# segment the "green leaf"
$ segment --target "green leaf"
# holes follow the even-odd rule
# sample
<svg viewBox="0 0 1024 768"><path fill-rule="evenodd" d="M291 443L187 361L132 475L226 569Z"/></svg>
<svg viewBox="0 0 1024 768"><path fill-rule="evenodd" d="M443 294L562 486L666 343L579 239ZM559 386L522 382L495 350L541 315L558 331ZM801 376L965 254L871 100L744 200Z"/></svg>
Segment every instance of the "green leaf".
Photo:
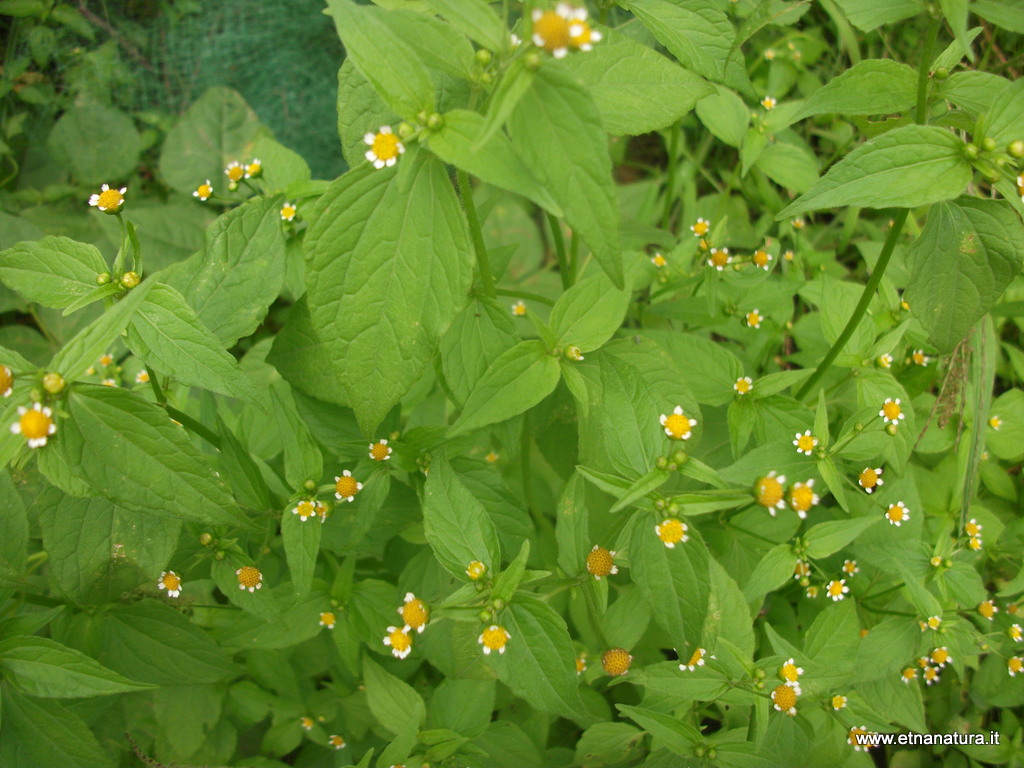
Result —
<svg viewBox="0 0 1024 768"><path fill-rule="evenodd" d="M363 663L363 677L365 682L367 702L372 713L379 723L387 732L398 735L411 725L418 729L425 720L426 708L422 698L413 688L385 670L366 656Z"/></svg>
<svg viewBox="0 0 1024 768"><path fill-rule="evenodd" d="M748 602L753 606L759 608L764 598L768 593L778 589L792 578L797 559L790 542L784 542L768 550L757 564L744 585L743 592Z"/></svg>
<svg viewBox="0 0 1024 768"><path fill-rule="evenodd" d="M234 665L228 655L202 630L177 610L154 600L144 600L131 604L114 606L97 622L101 649L98 660L106 666L132 679L162 685L176 685L196 683L215 683L237 675L241 670Z"/></svg>
<svg viewBox="0 0 1024 768"><path fill-rule="evenodd" d="M565 219L589 247L602 268L618 288L624 285L618 230L619 217L606 134L602 128L600 114L588 92L568 73L554 61L536 72L530 85L516 105L509 120L508 129L514 149L526 162L531 171L565 211Z"/></svg>
<svg viewBox="0 0 1024 768"><path fill-rule="evenodd" d="M200 522L234 524L245 522L221 480L217 478L179 426L173 424L163 409L121 388L87 385L80 385L73 390L67 402L68 418L61 420L56 439L68 441L67 456L82 478L104 497L128 510Z"/></svg>
<svg viewBox="0 0 1024 768"><path fill-rule="evenodd" d="M917 75L911 66L888 59L869 59L856 64L831 80L808 97L793 119L800 120L810 116L821 114L860 115L885 114L907 110L916 103Z"/></svg>
<svg viewBox="0 0 1024 768"><path fill-rule="evenodd" d="M644 737L643 732L628 724L620 722L604 722L595 724L585 730L576 745L574 763L589 768L626 763L637 757Z"/></svg>
<svg viewBox="0 0 1024 768"><path fill-rule="evenodd" d="M478 65L475 60L473 47L459 31L431 14L423 13L420 7L413 9L394 9L380 16L402 42L412 51L429 70L435 82L444 83L438 77L440 73L465 80L471 78Z"/></svg>
<svg viewBox="0 0 1024 768"><path fill-rule="evenodd" d="M258 511L266 511L271 507L270 492L257 464L249 452L218 415L221 458L227 470L226 474L234 496L243 507Z"/></svg>
<svg viewBox="0 0 1024 768"><path fill-rule="evenodd" d="M9 768L37 768L41 766L73 766L77 768L113 768L115 762L103 749L84 721L60 703L23 696L10 686L0 686L3 721L3 737L0 741L0 763Z"/></svg>
<svg viewBox="0 0 1024 768"><path fill-rule="evenodd" d="M493 52L502 52L511 45L510 36L503 22L484 0L427 0L426 5L446 19L454 27L471 39Z"/></svg>
<svg viewBox="0 0 1024 768"><path fill-rule="evenodd" d="M155 686L132 681L105 667L91 657L45 637L13 637L0 643L0 671L22 691L33 696L49 698L75 698L100 696L144 690Z"/></svg>
<svg viewBox="0 0 1024 768"><path fill-rule="evenodd" d="M854 540L864 531L870 527L879 523L885 518L881 515L873 514L871 516L824 522L812 526L803 537L805 542L807 555L812 558L822 558L833 554Z"/></svg>
<svg viewBox="0 0 1024 768"><path fill-rule="evenodd" d="M530 542L527 538L523 543L519 553L510 563L506 569L499 574L494 583L492 590L493 599L509 601L518 588L523 576L530 551Z"/></svg>
<svg viewBox="0 0 1024 768"><path fill-rule="evenodd" d="M153 367L161 374L169 374L182 384L201 387L260 405L265 404L265 399L238 366L237 361L221 347L221 342L206 328L180 293L169 286L158 284L153 287L129 322L126 345L148 365Z"/></svg>
<svg viewBox="0 0 1024 768"><path fill-rule="evenodd" d="M145 281L112 307L107 309L102 315L71 338L53 358L49 368L59 373L68 381L73 381L85 373L108 348L113 341L121 334L156 282Z"/></svg>
<svg viewBox="0 0 1024 768"><path fill-rule="evenodd" d="M467 226L443 164L424 154L404 155L402 174L366 167L349 172L332 184L322 199L323 211L306 233L308 303L315 333L331 351L330 361L364 432L371 433L423 372L433 356L439 337L465 304L472 277L472 255Z"/></svg>
<svg viewBox="0 0 1024 768"><path fill-rule="evenodd" d="M932 206L922 233L908 250L907 257L913 266L905 297L939 353L951 352L975 324L994 304L1024 266L1024 229L1018 216L1004 202L963 197L955 201Z"/></svg>
<svg viewBox="0 0 1024 768"><path fill-rule="evenodd" d="M332 367L323 363L329 358L330 350L321 340L313 327L306 296L294 304L284 325L277 334L266 360L278 370L283 378L291 384L294 389L320 400L339 405L347 405L347 394L339 382Z"/></svg>
<svg viewBox="0 0 1024 768"><path fill-rule="evenodd" d="M510 635L504 654L493 653L487 658L503 683L514 693L540 711L577 719L584 718L579 694L575 662L576 654L564 620L551 606L533 595L520 592L513 599L506 610L499 615L498 623L506 628Z"/></svg>
<svg viewBox="0 0 1024 768"><path fill-rule="evenodd" d="M266 136L261 136L256 141L252 149L253 157L259 159L263 168L262 179L272 192L284 192L291 186L299 185L311 180L311 170L303 157L297 153Z"/></svg>
<svg viewBox="0 0 1024 768"><path fill-rule="evenodd" d="M475 112L460 109L448 111L444 116L444 124L441 129L428 134L428 147L442 160L468 172L486 182L523 196L557 216L562 216L562 209L547 190L538 183L528 168L514 151L508 139L503 133L496 132L481 142L485 125L484 117Z"/></svg>
<svg viewBox="0 0 1024 768"><path fill-rule="evenodd" d="M446 728L458 733L472 738L481 734L490 723L496 697L496 684L494 680L475 680L448 677L436 687L430 701L427 723L435 727Z"/></svg>
<svg viewBox="0 0 1024 768"><path fill-rule="evenodd" d="M519 339L513 318L507 307L499 306L496 301L478 296L456 317L440 341L439 348L444 379L457 404L463 405L477 383L491 365Z"/></svg>
<svg viewBox="0 0 1024 768"><path fill-rule="evenodd" d="M434 111L434 89L424 64L417 54L390 27L387 14L381 9L356 5L346 0L328 0L328 11L333 17L339 35L342 39L348 55L360 71L395 112L410 119L423 110Z"/></svg>
<svg viewBox="0 0 1024 768"><path fill-rule="evenodd" d="M271 303L279 296L284 280L286 255L279 210L280 199L255 198L222 215L206 230L205 249L159 273L161 281L178 290L186 299L204 325L220 340L223 347L230 348L241 338L252 334L263 320Z"/></svg>
<svg viewBox="0 0 1024 768"><path fill-rule="evenodd" d="M281 532L287 562L296 596L300 598L308 594L312 584L318 556L323 523L315 515L304 522L291 508L284 512L281 524Z"/></svg>
<svg viewBox="0 0 1024 768"><path fill-rule="evenodd" d="M676 648L695 647L700 640L708 613L710 590L710 558L704 542L691 527L689 541L668 549L656 535L652 525L638 523L634 526L629 548L631 574L651 608L655 620L666 632Z"/></svg>
<svg viewBox="0 0 1024 768"><path fill-rule="evenodd" d="M633 482L630 486L609 510L610 513L615 513L645 498L666 483L671 477L667 471L655 468Z"/></svg>
<svg viewBox="0 0 1024 768"><path fill-rule="evenodd" d="M573 577L583 572L585 565L585 559L591 545L588 508L586 504L586 488L583 476L579 473L574 473L564 487L556 509L556 538L558 546L558 565L568 576Z"/></svg>
<svg viewBox="0 0 1024 768"><path fill-rule="evenodd" d="M750 120L750 111L742 99L734 92L721 86L716 86L716 91L697 103L696 112L701 121L714 136L730 146L738 147L743 143Z"/></svg>
<svg viewBox="0 0 1024 768"><path fill-rule="evenodd" d="M704 97L714 93L713 87L697 75L676 65L649 47L615 30L601 30L605 37L585 56L568 56L563 63L588 89L600 113L605 130L614 135L639 135L669 126L688 113Z"/></svg>
<svg viewBox="0 0 1024 768"><path fill-rule="evenodd" d="M55 162L67 170L79 183L92 184L108 183L120 189L120 181L129 178L136 169L144 143L131 117L118 109L98 104L77 104L69 108L54 125L46 142ZM99 128L101 138L96 134Z"/></svg>
<svg viewBox="0 0 1024 768"><path fill-rule="evenodd" d="M830 456L826 456L817 460L816 465L826 486L835 498L841 508L849 512L851 507L844 479L835 464L834 459Z"/></svg>
<svg viewBox="0 0 1024 768"><path fill-rule="evenodd" d="M919 0L835 0L836 4L841 8L849 22L864 32L869 32L883 25L899 21L921 13L923 6Z"/></svg>
<svg viewBox="0 0 1024 768"><path fill-rule="evenodd" d="M576 346L585 354L603 345L621 325L628 309L631 297L630 290L617 290L603 274L596 274L575 284L560 296L551 312L549 322L556 336L556 345L563 347L570 345Z"/></svg>
<svg viewBox="0 0 1024 768"><path fill-rule="evenodd" d="M982 27L978 26L967 30L963 41L955 39L935 58L929 68L930 72L934 72L940 68L953 69L960 63L965 56L969 56L973 59L973 52L970 47L973 42L982 32Z"/></svg>
<svg viewBox="0 0 1024 768"><path fill-rule="evenodd" d="M256 115L238 92L228 88L216 87L207 90L194 102L169 131L163 143L159 161L160 176L177 192L191 196L200 184L209 179L218 198L228 194L228 181L223 169L231 162L247 163L251 158L255 141L268 131L260 123Z"/></svg>
<svg viewBox="0 0 1024 768"><path fill-rule="evenodd" d="M1019 12L1019 8L1013 0L974 0L971 5L971 11L989 22L1006 30L1020 34L1024 34L1024 21Z"/></svg>
<svg viewBox="0 0 1024 768"><path fill-rule="evenodd" d="M352 58L346 58L338 72L338 85L337 106L338 118L337 127L343 155L349 167L354 168L366 163L365 153L368 149L364 139L367 132L375 132L383 125L396 126L401 120L381 97L371 84L355 66Z"/></svg>
<svg viewBox="0 0 1024 768"><path fill-rule="evenodd" d="M702 737L696 728L669 715L650 709L622 704L616 704L617 709L625 715L636 722L655 737L657 745L666 748L677 755L689 757L693 754L694 747L702 743Z"/></svg>
<svg viewBox="0 0 1024 768"><path fill-rule="evenodd" d="M262 586L251 591L241 585L238 579L238 572L241 568L254 565L253 561L246 556L233 554L222 560L214 560L211 566L211 576L218 589L229 601L254 617L271 624L278 622L282 619L282 611L277 599L261 580Z"/></svg>
<svg viewBox="0 0 1024 768"><path fill-rule="evenodd" d="M1024 139L1024 81L1017 79L1003 89L994 99L989 115L988 134L1001 148L1013 141Z"/></svg>
<svg viewBox="0 0 1024 768"><path fill-rule="evenodd" d="M544 344L538 340L529 340L521 342L505 352L492 363L468 396L462 413L449 430L449 437L467 433L493 423L500 422L522 413L538 403L554 390L560 378L560 370L557 358L549 354Z"/></svg>
<svg viewBox="0 0 1024 768"><path fill-rule="evenodd" d="M97 275L109 270L101 254L93 245L77 242L69 238L48 236L36 241L23 241L0 253L0 281L27 299L48 307L62 308L95 291Z"/></svg>
<svg viewBox="0 0 1024 768"><path fill-rule="evenodd" d="M817 161L813 154L802 146L784 141L770 143L763 149L754 165L780 186L799 192L807 191L818 180Z"/></svg>
<svg viewBox="0 0 1024 768"><path fill-rule="evenodd" d="M955 39L959 42L966 53L970 61L974 62L974 55L971 49L967 34L968 4L969 0L940 0L940 5L942 12L954 34Z"/></svg>
<svg viewBox="0 0 1024 768"><path fill-rule="evenodd" d="M777 221L811 211L848 205L874 208L895 207L914 207L953 198L960 194L971 178L971 167L963 154L964 143L950 131L933 126L910 125L891 130L861 145L835 165L808 191L776 215Z"/></svg>
<svg viewBox="0 0 1024 768"><path fill-rule="evenodd" d="M308 480L318 484L323 474L323 457L307 425L298 412L290 389L287 383L282 381L274 381L270 388L273 412L276 419L284 454L285 477L292 491L299 491Z"/></svg>
<svg viewBox="0 0 1024 768"><path fill-rule="evenodd" d="M0 471L0 503L5 511L4 515L0 516L0 574L20 574L25 565L29 540L29 522L26 509L8 470L4 469Z"/></svg>
<svg viewBox="0 0 1024 768"><path fill-rule="evenodd" d="M466 567L473 561L482 562L491 574L500 566L501 560L497 534L493 523L484 508L459 479L443 455L432 460L424 491L423 512L425 535L438 560L450 573L463 580L467 580Z"/></svg>

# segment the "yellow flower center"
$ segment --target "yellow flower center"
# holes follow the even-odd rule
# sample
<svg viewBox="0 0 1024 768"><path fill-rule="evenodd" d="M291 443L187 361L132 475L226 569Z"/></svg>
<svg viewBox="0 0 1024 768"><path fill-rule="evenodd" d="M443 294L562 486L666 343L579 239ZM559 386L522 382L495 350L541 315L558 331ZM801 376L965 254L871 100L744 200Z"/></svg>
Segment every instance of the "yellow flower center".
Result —
<svg viewBox="0 0 1024 768"><path fill-rule="evenodd" d="M832 696L831 703L834 710L838 710L844 708L847 702L846 697L840 695Z"/></svg>
<svg viewBox="0 0 1024 768"><path fill-rule="evenodd" d="M302 500L296 506L295 511L303 521L315 514L315 508L313 502L306 500Z"/></svg>
<svg viewBox="0 0 1024 768"><path fill-rule="evenodd" d="M13 382L13 371L7 366L0 365L0 395L3 395L11 386Z"/></svg>
<svg viewBox="0 0 1024 768"><path fill-rule="evenodd" d="M304 716L300 718L300 722L302 727L307 730L311 730L314 725L314 720L308 716Z"/></svg>
<svg viewBox="0 0 1024 768"><path fill-rule="evenodd" d="M873 468L866 468L860 473L859 480L860 485L865 488L873 488L876 486L878 479L878 474Z"/></svg>
<svg viewBox="0 0 1024 768"><path fill-rule="evenodd" d="M917 670L912 667L908 667L902 670L901 675L904 679L909 680L916 678L917 674Z"/></svg>
<svg viewBox="0 0 1024 768"><path fill-rule="evenodd" d="M901 522L904 518L904 508L894 504L895 505L890 505L886 513L888 519L892 522Z"/></svg>
<svg viewBox="0 0 1024 768"><path fill-rule="evenodd" d="M488 463L495 463L499 460L500 456L495 451L491 451L484 457Z"/></svg>
<svg viewBox="0 0 1024 768"><path fill-rule="evenodd" d="M621 648L613 648L606 651L602 654L602 665L606 673L612 676L620 676L627 673L632 662L632 658L628 652Z"/></svg>
<svg viewBox="0 0 1024 768"><path fill-rule="evenodd" d="M575 21L569 28L569 41L571 46L575 48L580 48L585 45L591 43L592 35L591 29L586 21Z"/></svg>
<svg viewBox="0 0 1024 768"><path fill-rule="evenodd" d="M243 587L248 588L255 588L261 583L262 577L261 573L256 567L250 566L245 566L238 570L237 576L239 584Z"/></svg>
<svg viewBox="0 0 1024 768"><path fill-rule="evenodd" d="M475 581L480 579L486 572L487 568L485 564L479 561L473 561L468 566L466 571L467 575L470 579Z"/></svg>
<svg viewBox="0 0 1024 768"><path fill-rule="evenodd" d="M760 315L756 310L746 314L746 319L749 326L754 327L758 327L762 319Z"/></svg>
<svg viewBox="0 0 1024 768"><path fill-rule="evenodd" d="M1008 668L1015 673L1021 672L1024 667L1024 660L1018 657L1012 657L1008 663Z"/></svg>
<svg viewBox="0 0 1024 768"><path fill-rule="evenodd" d="M1015 641L1020 641L1024 635L1024 631L1020 626L1015 624L1016 625L1012 625L1008 631L1011 638Z"/></svg>
<svg viewBox="0 0 1024 768"><path fill-rule="evenodd" d="M936 648L931 655L931 661L935 664L945 664L949 659L949 654L947 648Z"/></svg>
<svg viewBox="0 0 1024 768"><path fill-rule="evenodd" d="M846 573L853 574L857 570L857 566L856 561L848 561L843 564L843 569Z"/></svg>
<svg viewBox="0 0 1024 768"><path fill-rule="evenodd" d="M782 500L783 496L783 488L779 480L774 477L766 476L759 479L756 485L756 499L758 504L769 508L777 506L778 502Z"/></svg>
<svg viewBox="0 0 1024 768"><path fill-rule="evenodd" d="M482 634L482 642L484 646L492 650L500 650L505 647L508 641L508 636L506 630L499 626L491 626L484 630Z"/></svg>
<svg viewBox="0 0 1024 768"><path fill-rule="evenodd" d="M989 426L993 429L998 431L1002 424L1002 419L998 416L994 416L989 419Z"/></svg>
<svg viewBox="0 0 1024 768"><path fill-rule="evenodd" d="M576 659L576 668L577 674L582 674L587 668L586 664L585 657L581 656Z"/></svg>
<svg viewBox="0 0 1024 768"><path fill-rule="evenodd" d="M171 591L179 589L181 585L181 578L173 572L166 572L162 579L165 589Z"/></svg>
<svg viewBox="0 0 1024 768"><path fill-rule="evenodd" d="M988 619L991 619L996 611L995 604L991 601L983 601L978 607L979 614Z"/></svg>
<svg viewBox="0 0 1024 768"><path fill-rule="evenodd" d="M330 745L336 749L340 749L345 746L345 742L344 738L339 735L332 735L329 739Z"/></svg>
<svg viewBox="0 0 1024 768"><path fill-rule="evenodd" d="M941 617L933 616L928 618L926 623L929 628L934 630L938 628L941 623Z"/></svg>
<svg viewBox="0 0 1024 768"><path fill-rule="evenodd" d="M885 419L891 421L898 419L901 414L901 406L893 401L884 403L882 411L883 410Z"/></svg>
<svg viewBox="0 0 1024 768"><path fill-rule="evenodd" d="M924 365L925 361L925 355L919 351L914 351L912 355L913 362L918 365Z"/></svg>
<svg viewBox="0 0 1024 768"><path fill-rule="evenodd" d="M262 171L262 167L261 162L255 161L246 166L246 170L249 175L254 177L259 175Z"/></svg>
<svg viewBox="0 0 1024 768"><path fill-rule="evenodd" d="M418 628L426 625L429 620L429 611L421 599L414 598L403 605L400 611L403 620L405 624L413 628Z"/></svg>
<svg viewBox="0 0 1024 768"><path fill-rule="evenodd" d="M692 428L690 424L689 419L685 414L679 414L673 413L668 416L665 421L664 426L674 439L686 439L691 434Z"/></svg>
<svg viewBox="0 0 1024 768"><path fill-rule="evenodd" d="M354 477L342 475L336 482L336 492L343 498L347 498L356 495L359 491L358 483Z"/></svg>
<svg viewBox="0 0 1024 768"><path fill-rule="evenodd" d="M842 595L844 586L842 582L834 580L828 584L827 592L829 597L837 597Z"/></svg>
<svg viewBox="0 0 1024 768"><path fill-rule="evenodd" d="M45 437L49 434L50 425L53 423L53 419L44 413L33 408L28 410L21 416L19 421L22 435L28 439L37 439Z"/></svg>
<svg viewBox="0 0 1024 768"><path fill-rule="evenodd" d="M752 259L754 264L758 267L763 268L767 266L770 260L770 256L766 251L760 250L756 250L753 254Z"/></svg>
<svg viewBox="0 0 1024 768"><path fill-rule="evenodd" d="M209 198L213 193L213 189L211 185L205 184L201 184L197 189L198 196L202 199Z"/></svg>
<svg viewBox="0 0 1024 768"><path fill-rule="evenodd" d="M797 560L794 570L794 575L798 578L809 576L811 571L809 563Z"/></svg>
<svg viewBox="0 0 1024 768"><path fill-rule="evenodd" d="M655 266L660 268L665 266L667 263L667 261L663 255L657 252L652 258L652 262Z"/></svg>
<svg viewBox="0 0 1024 768"><path fill-rule="evenodd" d="M729 255L727 251L723 250L713 249L710 256L710 260L713 267L725 267L729 262Z"/></svg>
<svg viewBox="0 0 1024 768"><path fill-rule="evenodd" d="M613 556L608 549L601 547L597 547L590 552L586 559L586 566L589 573L598 577L610 575L614 566Z"/></svg>
<svg viewBox="0 0 1024 768"><path fill-rule="evenodd" d="M802 512L808 511L813 505L814 497L814 493L813 489L805 484L797 484L790 490L790 505L795 511Z"/></svg>
<svg viewBox="0 0 1024 768"><path fill-rule="evenodd" d="M965 524L965 532L970 536L978 536L982 530L981 526L977 524L975 520L972 519Z"/></svg>
<svg viewBox="0 0 1024 768"><path fill-rule="evenodd" d="M524 316L527 311L526 305L521 301L520 301L513 305L512 311L514 315L519 316Z"/></svg>
<svg viewBox="0 0 1024 768"><path fill-rule="evenodd" d="M390 454L391 450L385 443L378 442L373 444L370 450L371 457L377 461L384 461Z"/></svg>
<svg viewBox="0 0 1024 768"><path fill-rule="evenodd" d="M705 236L709 231L709 223L702 220L698 220L698 222L693 225L691 229L696 236L701 237Z"/></svg>
<svg viewBox="0 0 1024 768"><path fill-rule="evenodd" d="M799 675L798 669L794 663L787 663L782 666L781 673L784 680L791 682L797 682Z"/></svg>
<svg viewBox="0 0 1024 768"><path fill-rule="evenodd" d="M781 711L787 712L796 706L797 699L797 695L794 688L785 684L777 686L773 691L772 696L774 702Z"/></svg>
<svg viewBox="0 0 1024 768"><path fill-rule="evenodd" d="M386 161L396 157L398 154L398 147L399 141L397 136L393 133L376 133L371 147L373 152L379 160Z"/></svg>
<svg viewBox="0 0 1024 768"><path fill-rule="evenodd" d="M555 11L547 11L533 23L533 34L542 41L542 47L549 51L567 48L570 41L569 22ZM589 39L589 28L587 28L587 39Z"/></svg>
<svg viewBox="0 0 1024 768"><path fill-rule="evenodd" d="M123 205L124 198L118 189L111 188L99 194L98 203L98 207L109 210L115 210Z"/></svg>
<svg viewBox="0 0 1024 768"><path fill-rule="evenodd" d="M660 525L656 526L656 534L661 541L667 544L674 544L686 539L684 538L689 527L680 520L676 518L668 518L662 521Z"/></svg>
<svg viewBox="0 0 1024 768"><path fill-rule="evenodd" d="M231 165L226 170L226 174L231 182L239 182L243 177L245 172L243 167L239 165Z"/></svg>
<svg viewBox="0 0 1024 768"><path fill-rule="evenodd" d="M697 648L694 652L690 658L687 666L697 666L702 665L703 660L705 652L705 649L701 648Z"/></svg>
<svg viewBox="0 0 1024 768"><path fill-rule="evenodd" d="M797 438L797 446L798 450L806 453L814 449L816 442L815 438L813 436L804 434Z"/></svg>
<svg viewBox="0 0 1024 768"><path fill-rule="evenodd" d="M748 394L752 387L752 384L745 378L741 378L736 381L735 386L736 391L740 394Z"/></svg>
<svg viewBox="0 0 1024 768"><path fill-rule="evenodd" d="M409 634L399 627L388 634L392 649L396 652L403 653L411 648L412 640Z"/></svg>
<svg viewBox="0 0 1024 768"><path fill-rule="evenodd" d="M332 627L336 624L336 615L332 612L322 612L320 615L320 620L325 626Z"/></svg>
<svg viewBox="0 0 1024 768"><path fill-rule="evenodd" d="M282 218L286 220L290 220L294 218L296 214L297 210L294 205L283 205L280 212Z"/></svg>

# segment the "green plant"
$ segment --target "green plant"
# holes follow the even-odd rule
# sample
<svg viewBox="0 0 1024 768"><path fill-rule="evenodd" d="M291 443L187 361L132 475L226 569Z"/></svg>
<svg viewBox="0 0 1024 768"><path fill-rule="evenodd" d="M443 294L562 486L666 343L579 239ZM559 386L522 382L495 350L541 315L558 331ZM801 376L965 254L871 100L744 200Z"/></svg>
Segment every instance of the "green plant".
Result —
<svg viewBox="0 0 1024 768"><path fill-rule="evenodd" d="M73 170L64 193L106 184L57 227L23 189L4 192L5 220L44 230L0 251L8 323L0 331L0 461L0 752L3 766L176 764L356 766L869 765L855 738L875 732L1000 732L1001 743L878 749L895 765L1020 764L1022 683L1020 463L1024 455L1024 357L1019 348L1024 256L1024 81L1017 79L1020 23L1009 0L877 3L872 0L631 0L583 9L534 1L327 2L348 56L339 73L338 132L349 171L323 182L228 89L210 89L165 134L152 180L131 179L101 141L92 147L98 178Z"/></svg>

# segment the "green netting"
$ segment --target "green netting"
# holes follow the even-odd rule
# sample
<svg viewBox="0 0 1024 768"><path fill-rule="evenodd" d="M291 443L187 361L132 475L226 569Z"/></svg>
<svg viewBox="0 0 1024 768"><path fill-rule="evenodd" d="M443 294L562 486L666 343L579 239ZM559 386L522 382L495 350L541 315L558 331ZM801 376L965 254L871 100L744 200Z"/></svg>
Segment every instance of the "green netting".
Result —
<svg viewBox="0 0 1024 768"><path fill-rule="evenodd" d="M199 4L166 3L161 7L135 0L109 0L94 10L138 50L139 56L120 54L123 61L134 70L114 99L128 109L180 113L208 87L220 85L237 89L281 142L303 155L318 178L329 178L345 170L336 129L336 106L337 72L343 59L343 50L330 18L324 14L324 0L220 0Z"/></svg>

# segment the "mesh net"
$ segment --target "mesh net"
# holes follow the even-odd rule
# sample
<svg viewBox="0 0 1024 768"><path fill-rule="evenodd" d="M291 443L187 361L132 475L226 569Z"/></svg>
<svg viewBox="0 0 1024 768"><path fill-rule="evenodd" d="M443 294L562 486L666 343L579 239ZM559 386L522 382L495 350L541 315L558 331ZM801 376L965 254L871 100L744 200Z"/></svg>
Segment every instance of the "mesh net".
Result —
<svg viewBox="0 0 1024 768"><path fill-rule="evenodd" d="M203 3L155 2L151 0L109 0L90 4L93 14L108 24L121 41L121 60L133 70L114 95L117 103L130 110L155 110L178 115L210 86L227 86L239 91L280 142L300 153L314 170L314 176L327 179L345 170L336 129L336 104L337 72L343 60L343 50L331 20L324 12L324 0L217 0Z"/></svg>

